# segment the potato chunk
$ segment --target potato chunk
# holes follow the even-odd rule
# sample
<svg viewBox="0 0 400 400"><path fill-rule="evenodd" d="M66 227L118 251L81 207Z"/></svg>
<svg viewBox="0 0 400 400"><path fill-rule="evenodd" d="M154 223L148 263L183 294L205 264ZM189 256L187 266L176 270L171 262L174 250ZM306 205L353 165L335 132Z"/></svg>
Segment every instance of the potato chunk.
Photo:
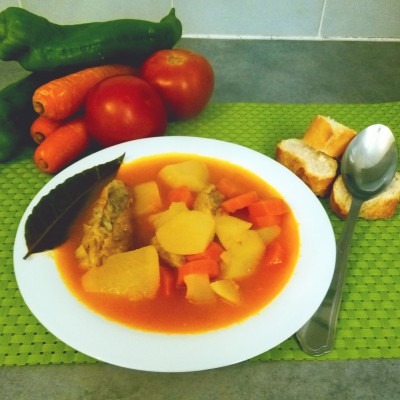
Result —
<svg viewBox="0 0 400 400"><path fill-rule="evenodd" d="M281 229L279 225L272 225L262 228L258 229L255 231L259 234L265 245L269 244L277 238L278 238L281 232Z"/></svg>
<svg viewBox="0 0 400 400"><path fill-rule="evenodd" d="M159 176L169 187L175 188L185 186L191 191L199 192L208 184L209 174L207 166L203 161L197 160L190 160L168 165L159 171Z"/></svg>
<svg viewBox="0 0 400 400"><path fill-rule="evenodd" d="M215 223L214 219L211 215L195 210L179 212L175 216L164 223L156 230L156 236L160 244L167 252L184 255L202 253L213 239L215 234Z"/></svg>
<svg viewBox="0 0 400 400"><path fill-rule="evenodd" d="M183 211L189 211L185 203L181 202L173 202L169 207L167 210L154 214L149 217L149 220L154 226L157 229L163 225L166 222L170 220L174 217L179 213Z"/></svg>
<svg viewBox="0 0 400 400"><path fill-rule="evenodd" d="M195 304L202 304L211 303L215 301L216 299L214 291L210 287L210 283L209 278L207 274L189 274L183 278L187 287L186 299Z"/></svg>
<svg viewBox="0 0 400 400"><path fill-rule="evenodd" d="M158 186L155 181L150 181L133 186L133 192L134 202L133 211L135 215L142 215L148 213L160 211L162 204Z"/></svg>
<svg viewBox="0 0 400 400"><path fill-rule="evenodd" d="M158 254L154 246L147 246L139 249L123 253L116 254L109 257L101 267L91 269L82 276L82 285L85 291L90 292L109 294L121 296L137 301L138 300L154 298L160 285L160 278Z"/></svg>
<svg viewBox="0 0 400 400"><path fill-rule="evenodd" d="M265 246L259 235L253 230L249 230L244 232L238 237L236 242L225 251L221 256L223 262L221 267L222 271L222 278L238 279L243 278L252 274L262 259L265 250Z"/></svg>
<svg viewBox="0 0 400 400"><path fill-rule="evenodd" d="M228 215L219 215L215 217L216 229L216 233L222 245L227 249L233 245L237 240L237 239L243 232L247 231L251 228L252 224L239 218Z"/></svg>
<svg viewBox="0 0 400 400"><path fill-rule="evenodd" d="M240 304L241 301L239 284L230 279L221 279L223 280L218 280L210 283L211 289L219 296L223 299L227 301L236 305Z"/></svg>

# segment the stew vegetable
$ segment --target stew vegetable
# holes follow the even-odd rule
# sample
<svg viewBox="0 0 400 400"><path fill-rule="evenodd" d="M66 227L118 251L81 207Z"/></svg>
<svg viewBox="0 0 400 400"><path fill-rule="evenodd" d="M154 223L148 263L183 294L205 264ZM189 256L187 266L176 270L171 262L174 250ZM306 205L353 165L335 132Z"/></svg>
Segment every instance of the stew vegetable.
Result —
<svg viewBox="0 0 400 400"><path fill-rule="evenodd" d="M170 154L148 157L122 165L113 185L105 188L98 199L86 210L73 228L70 238L57 251L57 262L63 277L75 295L91 308L110 319L141 329L165 332L193 332L219 328L243 320L261 309L279 293L290 277L297 259L299 246L298 228L292 211L279 194L265 182L250 172L227 162L198 156ZM120 239L128 245L116 252L104 245L99 248L99 237L118 246ZM105 256L93 264L89 262L94 249ZM217 189L221 186L236 188L225 193L231 193L231 198ZM129 229L121 230L121 223L125 224L130 221ZM128 238L123 238L124 232L128 232ZM276 218L264 218L270 214Z"/></svg>

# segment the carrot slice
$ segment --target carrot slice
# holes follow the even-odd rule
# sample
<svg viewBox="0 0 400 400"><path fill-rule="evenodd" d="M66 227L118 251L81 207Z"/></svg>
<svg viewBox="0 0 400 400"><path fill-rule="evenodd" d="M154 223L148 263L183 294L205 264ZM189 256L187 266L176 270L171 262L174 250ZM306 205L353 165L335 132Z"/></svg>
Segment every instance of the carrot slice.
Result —
<svg viewBox="0 0 400 400"><path fill-rule="evenodd" d="M225 197L230 198L234 197L240 194L241 192L240 188L233 182L229 179L224 177L219 180L216 185L218 190L222 193Z"/></svg>
<svg viewBox="0 0 400 400"><path fill-rule="evenodd" d="M167 296L170 296L174 290L175 286L176 277L174 276L176 275L174 269L170 267L161 265L160 268L160 285L162 293Z"/></svg>
<svg viewBox="0 0 400 400"><path fill-rule="evenodd" d="M282 246L279 242L280 241L273 241L267 248L264 257L264 265L268 266L269 265L275 265L283 263L284 259L284 250Z"/></svg>
<svg viewBox="0 0 400 400"><path fill-rule="evenodd" d="M36 148L34 155L34 161L38 168L44 172L49 173L56 173L69 164L74 161L86 151L90 142L83 118L77 118L63 125L55 131L44 141Z"/></svg>
<svg viewBox="0 0 400 400"><path fill-rule="evenodd" d="M204 252L196 254L189 255L185 256L187 261L192 261L204 259L210 259L219 262L221 254L224 252L224 248L221 245L214 241L212 241L208 246Z"/></svg>
<svg viewBox="0 0 400 400"><path fill-rule="evenodd" d="M167 200L168 206L173 202L182 202L186 204L187 208L191 209L193 207L195 199L194 195L189 189L187 186L181 186L179 187L170 189L167 195Z"/></svg>
<svg viewBox="0 0 400 400"><path fill-rule="evenodd" d="M214 279L218 277L220 270L219 263L214 260L210 259L202 259L198 260L190 261L178 268L177 286L184 284L184 277L191 274L204 274L208 275L210 279Z"/></svg>
<svg viewBox="0 0 400 400"><path fill-rule="evenodd" d="M270 198L262 200L253 203L248 206L249 215L253 217L257 217L269 215L281 215L287 213L289 209L286 203L280 198Z"/></svg>
<svg viewBox="0 0 400 400"><path fill-rule="evenodd" d="M254 228L261 228L274 225L280 225L282 221L282 219L281 215L265 215L263 216L249 216L249 220L252 224Z"/></svg>
<svg viewBox="0 0 400 400"><path fill-rule="evenodd" d="M30 134L35 143L39 144L45 140L51 133L61 126L61 122L52 120L42 116L35 119L30 128Z"/></svg>
<svg viewBox="0 0 400 400"><path fill-rule="evenodd" d="M251 204L257 202L259 199L258 195L256 191L251 191L236 196L222 202L221 206L223 210L229 213L232 213L239 210L247 207Z"/></svg>
<svg viewBox="0 0 400 400"><path fill-rule="evenodd" d="M33 94L33 105L34 109L38 114L54 120L63 120L78 111L83 105L89 91L100 82L109 77L117 75L133 74L137 71L128 65L103 65L84 69L80 71L59 78L51 81L39 87Z"/></svg>

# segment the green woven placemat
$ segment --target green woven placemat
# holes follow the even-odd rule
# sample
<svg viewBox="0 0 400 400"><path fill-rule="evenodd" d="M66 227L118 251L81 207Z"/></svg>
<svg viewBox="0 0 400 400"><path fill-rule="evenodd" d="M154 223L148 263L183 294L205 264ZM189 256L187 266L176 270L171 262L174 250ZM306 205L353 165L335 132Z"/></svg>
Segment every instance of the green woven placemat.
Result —
<svg viewBox="0 0 400 400"><path fill-rule="evenodd" d="M399 238L400 212L391 220L367 221L360 219L355 231L346 282L344 290L335 349L329 354L317 359L324 360L382 358L400 358L400 242ZM42 326L30 312L21 297L14 277L12 257L14 239L20 218L31 200L38 191L50 178L37 170L32 163L32 149L26 149L15 159L0 166L0 365L22 365L97 362L91 358L74 350L57 339ZM318 114L327 115L358 131L371 124L380 123L388 125L400 141L400 103L352 105L282 105L276 104L226 103L222 104L211 104L200 117L189 121L170 124L167 134L208 137L229 141L244 145L272 157L278 140L291 137L300 137L314 116ZM257 360L301 360L312 359L300 350L294 338L290 338L275 348L255 358ZM321 201L327 211L336 234L342 230L343 222L328 210L326 200Z"/></svg>

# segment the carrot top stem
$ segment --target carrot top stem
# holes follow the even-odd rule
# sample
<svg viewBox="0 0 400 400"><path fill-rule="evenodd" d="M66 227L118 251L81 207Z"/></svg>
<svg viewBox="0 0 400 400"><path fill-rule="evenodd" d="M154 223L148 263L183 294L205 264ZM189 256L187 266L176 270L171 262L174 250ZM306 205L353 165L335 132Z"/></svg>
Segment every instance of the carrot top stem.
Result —
<svg viewBox="0 0 400 400"><path fill-rule="evenodd" d="M33 101L33 105L34 111L40 115L42 115L44 112L44 108L43 104L38 101Z"/></svg>

